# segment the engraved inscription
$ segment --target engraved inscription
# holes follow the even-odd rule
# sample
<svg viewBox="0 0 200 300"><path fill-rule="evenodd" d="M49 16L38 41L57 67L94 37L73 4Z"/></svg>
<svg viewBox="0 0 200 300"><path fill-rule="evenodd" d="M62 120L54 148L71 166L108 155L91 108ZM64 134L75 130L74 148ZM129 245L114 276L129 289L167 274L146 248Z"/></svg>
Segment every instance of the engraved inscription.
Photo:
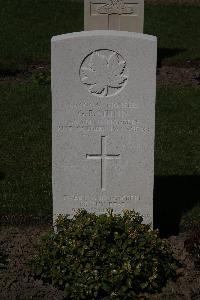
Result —
<svg viewBox="0 0 200 300"><path fill-rule="evenodd" d="M118 53L114 51L110 50L96 50L88 55L83 61L80 68L80 79L90 93L96 96L101 97L106 97L113 96L117 94L122 91L126 84L128 79L128 71L127 67L126 62L122 56Z"/></svg>
<svg viewBox="0 0 200 300"><path fill-rule="evenodd" d="M102 132L102 136L104 131L115 132L127 132L147 134L151 132L151 130L143 119L142 123L138 118L138 107L134 103L128 102L123 104L117 103L111 103L101 104L100 102L95 104L93 103L85 103L84 101L81 103L73 104L69 105L69 109L68 110L69 114L68 121L67 121L58 125L58 131L66 130L71 131L73 130L80 131Z"/></svg>
<svg viewBox="0 0 200 300"><path fill-rule="evenodd" d="M123 103L121 102L117 103L117 102L106 103L106 109L137 109L139 108L135 103L131 101L132 102L127 102ZM70 103L69 106L70 109L76 109L81 108L79 109L88 108L94 108L94 104L92 103L86 102L86 100L84 99L82 99L81 102L75 103Z"/></svg>
<svg viewBox="0 0 200 300"><path fill-rule="evenodd" d="M108 209L112 208L115 213L118 213L125 209L132 209L141 200L139 195L135 195L109 196L101 195L98 197L91 198L87 196L83 195L77 195L64 195L64 201L71 203L72 203L72 209L75 213L77 209L82 208L80 209L85 209L89 212L93 212L106 213Z"/></svg>
<svg viewBox="0 0 200 300"><path fill-rule="evenodd" d="M120 158L120 154L107 154L106 147L106 136L101 136L101 153L99 154L86 154L86 157L87 159L100 160L101 164L101 190L104 191L106 190L106 174L107 160L112 159L118 159Z"/></svg>

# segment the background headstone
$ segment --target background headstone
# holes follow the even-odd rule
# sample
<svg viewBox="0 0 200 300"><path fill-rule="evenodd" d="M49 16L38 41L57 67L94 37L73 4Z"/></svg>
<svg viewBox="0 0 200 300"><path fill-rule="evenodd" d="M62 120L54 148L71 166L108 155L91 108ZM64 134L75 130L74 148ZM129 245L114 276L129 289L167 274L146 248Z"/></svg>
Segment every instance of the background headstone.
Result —
<svg viewBox="0 0 200 300"><path fill-rule="evenodd" d="M68 214L73 215L78 208L84 208L90 212L94 212L98 214L106 212L108 208L113 208L115 213L120 213L124 209L134 209L142 214L145 222L153 222L153 191L154 169L154 141L156 77L156 56L157 43L155 37L141 34L116 31L89 31L58 36L52 39L52 85L53 107L53 200L54 220L58 214Z"/></svg>
<svg viewBox="0 0 200 300"><path fill-rule="evenodd" d="M113 30L134 32L138 32L143 33L144 11L144 0L84 0L84 28L87 32L87 30Z"/></svg>

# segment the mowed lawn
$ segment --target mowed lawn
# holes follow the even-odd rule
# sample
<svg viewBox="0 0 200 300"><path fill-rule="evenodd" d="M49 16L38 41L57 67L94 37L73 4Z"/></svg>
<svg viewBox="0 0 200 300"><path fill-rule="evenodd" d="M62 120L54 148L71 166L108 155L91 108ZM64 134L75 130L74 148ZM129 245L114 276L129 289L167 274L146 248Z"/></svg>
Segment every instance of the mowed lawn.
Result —
<svg viewBox="0 0 200 300"><path fill-rule="evenodd" d="M52 215L51 164L51 98L50 85L43 86L32 83L10 84L0 83L0 210L0 215L17 214L24 214L38 216ZM22 0L18 1L0 0L1 8L0 15L1 19L0 36L1 45L0 50L0 75L8 74L17 70L25 70L30 63L50 63L50 40L53 35L83 30L83 4L60 0ZM200 176L199 152L200 146L199 132L200 128L199 120L200 110L200 88L188 88L172 87L170 88L158 88L157 92L156 115L155 171L155 176ZM175 61L195 60L200 58L200 8L189 6L145 6L145 33L157 35L161 55L164 60ZM196 209L195 213L200 216L200 209Z"/></svg>
<svg viewBox="0 0 200 300"><path fill-rule="evenodd" d="M83 30L83 4L79 3L72 3L68 0L11 0L0 0L0 18L1 22L0 31L0 72L26 68L27 65L34 62L50 62L50 40L52 36L65 33ZM153 6L145 5L145 21L144 32L158 37L158 46L162 49L160 55L167 60L188 60L200 58L200 28L199 24L200 16L200 7L186 6L177 6L173 5L167 6Z"/></svg>

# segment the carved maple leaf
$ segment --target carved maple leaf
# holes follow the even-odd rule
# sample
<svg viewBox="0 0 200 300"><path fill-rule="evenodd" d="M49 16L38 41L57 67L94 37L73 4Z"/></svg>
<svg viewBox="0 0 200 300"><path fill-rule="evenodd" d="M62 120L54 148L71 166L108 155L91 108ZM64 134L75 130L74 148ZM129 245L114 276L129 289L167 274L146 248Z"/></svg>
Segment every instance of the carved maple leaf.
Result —
<svg viewBox="0 0 200 300"><path fill-rule="evenodd" d="M108 58L104 55L98 53L94 53L91 58L88 68L83 68L82 70L83 74L82 81L85 84L90 85L89 91L92 93L100 94L107 97L108 92L108 88L113 88L118 89L122 87L124 82L127 80L127 76L124 75L125 63L124 61L120 61L117 54L118 53L114 53Z"/></svg>

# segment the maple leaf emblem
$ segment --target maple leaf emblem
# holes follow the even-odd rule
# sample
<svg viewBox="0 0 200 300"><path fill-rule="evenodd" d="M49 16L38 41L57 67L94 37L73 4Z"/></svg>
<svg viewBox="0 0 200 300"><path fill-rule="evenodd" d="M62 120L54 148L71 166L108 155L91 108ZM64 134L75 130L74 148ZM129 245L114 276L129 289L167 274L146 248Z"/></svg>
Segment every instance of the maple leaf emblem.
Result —
<svg viewBox="0 0 200 300"><path fill-rule="evenodd" d="M85 84L89 86L89 91L94 94L102 96L107 96L111 93L111 94L116 93L116 91L122 88L127 80L127 76L124 72L126 64L125 62L116 52L110 51L112 54L107 57L106 55L101 55L101 51L97 51L92 54L87 67L82 66L81 71L81 81ZM109 92L112 90L113 92Z"/></svg>

